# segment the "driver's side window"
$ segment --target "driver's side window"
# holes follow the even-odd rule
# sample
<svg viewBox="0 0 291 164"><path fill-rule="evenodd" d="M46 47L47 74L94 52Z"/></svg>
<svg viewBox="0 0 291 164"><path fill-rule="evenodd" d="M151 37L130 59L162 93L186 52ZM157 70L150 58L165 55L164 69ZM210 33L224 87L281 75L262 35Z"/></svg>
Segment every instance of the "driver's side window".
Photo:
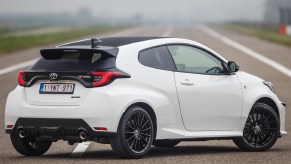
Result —
<svg viewBox="0 0 291 164"><path fill-rule="evenodd" d="M184 45L169 45L168 48L172 56L176 66L177 70L181 72L197 73L202 74L225 74L225 72L222 66L221 61L216 58L210 54L198 48L193 47Z"/></svg>

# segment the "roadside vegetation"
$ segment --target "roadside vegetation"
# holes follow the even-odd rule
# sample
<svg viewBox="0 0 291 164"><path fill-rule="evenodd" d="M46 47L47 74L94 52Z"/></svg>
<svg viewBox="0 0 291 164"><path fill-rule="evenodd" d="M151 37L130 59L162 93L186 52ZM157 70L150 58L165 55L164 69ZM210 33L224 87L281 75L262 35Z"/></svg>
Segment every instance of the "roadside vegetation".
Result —
<svg viewBox="0 0 291 164"><path fill-rule="evenodd" d="M291 36L285 35L287 36L283 36L278 33L277 27L273 26L264 25L260 25L242 24L227 24L226 27L232 30L242 33L258 37L258 38L266 40L272 42L281 44L286 45L291 47Z"/></svg>
<svg viewBox="0 0 291 164"><path fill-rule="evenodd" d="M67 31L47 34L39 34L35 35L33 34L29 35L17 36L6 35L9 30L5 29L0 30L0 55L6 54L38 46L56 43L62 42L73 39L83 37L100 33L116 29L121 27L102 26L99 26L95 27L81 28L75 29L71 29Z"/></svg>

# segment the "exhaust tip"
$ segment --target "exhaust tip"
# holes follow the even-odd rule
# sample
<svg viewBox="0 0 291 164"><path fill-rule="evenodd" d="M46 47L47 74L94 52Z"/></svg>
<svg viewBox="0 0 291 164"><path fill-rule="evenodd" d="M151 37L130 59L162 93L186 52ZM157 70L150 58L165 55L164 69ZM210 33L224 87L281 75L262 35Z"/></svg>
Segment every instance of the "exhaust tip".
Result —
<svg viewBox="0 0 291 164"><path fill-rule="evenodd" d="M86 132L82 131L80 131L79 134L79 138L82 142L83 141L87 139L87 135Z"/></svg>
<svg viewBox="0 0 291 164"><path fill-rule="evenodd" d="M23 129L19 129L18 132L19 139L20 138L22 139L26 137L26 134L24 130Z"/></svg>

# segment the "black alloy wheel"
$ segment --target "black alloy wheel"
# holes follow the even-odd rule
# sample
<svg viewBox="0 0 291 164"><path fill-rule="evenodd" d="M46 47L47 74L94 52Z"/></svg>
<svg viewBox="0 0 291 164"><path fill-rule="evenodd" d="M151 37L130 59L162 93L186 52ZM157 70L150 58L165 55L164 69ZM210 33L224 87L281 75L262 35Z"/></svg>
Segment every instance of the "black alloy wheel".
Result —
<svg viewBox="0 0 291 164"><path fill-rule="evenodd" d="M148 113L142 108L140 107L134 107L126 111L121 120L119 125L117 135L112 137L111 136L110 142L111 140L111 146L116 153L121 157L126 158L140 158L146 154L149 150L152 144L154 137L154 128L152 120Z"/></svg>
<svg viewBox="0 0 291 164"><path fill-rule="evenodd" d="M16 134L11 132L10 137L12 144L16 151L23 155L28 156L38 156L42 155L48 151L52 144L52 141L43 140L41 141L34 141L30 140L27 138L21 138Z"/></svg>
<svg viewBox="0 0 291 164"><path fill-rule="evenodd" d="M131 116L127 122L125 131L126 135L126 140L128 144L128 145L132 150L133 151L138 153L141 152L145 151L149 144L152 137L152 132L151 134L152 129L152 125L148 122L150 122L150 119L146 117L145 113L141 112L142 111L138 111L131 115Z"/></svg>
<svg viewBox="0 0 291 164"><path fill-rule="evenodd" d="M235 144L239 147L244 150L253 151L263 151L268 149L274 145L280 133L279 129L280 125L279 118L276 112L269 106L265 104L261 103L256 103L250 113L247 119L243 132L243 137L235 139L234 140Z"/></svg>

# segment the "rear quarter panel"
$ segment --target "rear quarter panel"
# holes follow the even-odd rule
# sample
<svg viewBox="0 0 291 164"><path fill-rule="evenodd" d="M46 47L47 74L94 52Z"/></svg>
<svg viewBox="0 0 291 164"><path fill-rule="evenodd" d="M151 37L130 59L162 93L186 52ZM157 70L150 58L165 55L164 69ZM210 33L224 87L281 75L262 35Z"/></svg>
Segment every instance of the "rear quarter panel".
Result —
<svg viewBox="0 0 291 164"><path fill-rule="evenodd" d="M157 129L167 126L177 126L184 129L179 106L175 83L174 75L172 71L161 70L144 66L138 61L138 54L140 50L156 45L156 43L146 43L144 44L133 44L129 46L124 46L119 49L119 53L117 57L117 68L129 74L132 77L127 79L122 80L122 79L114 81L118 86L117 90L123 90L117 93L120 93L120 99L123 104L119 106L121 111L117 113L114 117L119 120L122 116L123 112L132 104L139 102L143 102L151 106L155 113L157 118ZM158 131L157 138L159 135L159 129Z"/></svg>

